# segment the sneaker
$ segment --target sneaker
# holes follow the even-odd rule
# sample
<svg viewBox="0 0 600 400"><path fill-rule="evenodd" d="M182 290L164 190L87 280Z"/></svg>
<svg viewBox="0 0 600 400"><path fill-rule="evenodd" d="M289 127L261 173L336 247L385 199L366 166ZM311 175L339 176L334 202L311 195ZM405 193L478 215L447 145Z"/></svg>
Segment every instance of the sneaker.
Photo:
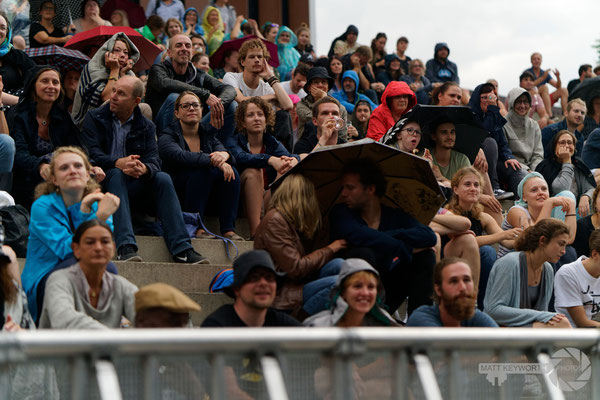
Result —
<svg viewBox="0 0 600 400"><path fill-rule="evenodd" d="M173 256L173 260L178 263L197 264L210 264L210 260L204 257L193 249L191 248L181 252L178 254Z"/></svg>
<svg viewBox="0 0 600 400"><path fill-rule="evenodd" d="M501 189L494 189L494 197L498 200L503 200L508 199L514 196L514 193L512 192L505 191Z"/></svg>
<svg viewBox="0 0 600 400"><path fill-rule="evenodd" d="M126 261L133 262L141 262L143 261L141 257L137 254L136 249L133 245L123 245L118 249L117 260L128 262Z"/></svg>

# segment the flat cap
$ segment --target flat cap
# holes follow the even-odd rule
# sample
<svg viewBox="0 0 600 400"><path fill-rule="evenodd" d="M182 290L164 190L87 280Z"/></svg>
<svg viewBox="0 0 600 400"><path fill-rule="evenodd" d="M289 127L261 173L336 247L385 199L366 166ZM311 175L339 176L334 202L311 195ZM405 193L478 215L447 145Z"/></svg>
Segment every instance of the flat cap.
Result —
<svg viewBox="0 0 600 400"><path fill-rule="evenodd" d="M136 312L146 309L158 307L165 308L173 312L182 313L201 310L200 305L195 302L178 289L170 285L158 282L143 287L135 293L135 306Z"/></svg>

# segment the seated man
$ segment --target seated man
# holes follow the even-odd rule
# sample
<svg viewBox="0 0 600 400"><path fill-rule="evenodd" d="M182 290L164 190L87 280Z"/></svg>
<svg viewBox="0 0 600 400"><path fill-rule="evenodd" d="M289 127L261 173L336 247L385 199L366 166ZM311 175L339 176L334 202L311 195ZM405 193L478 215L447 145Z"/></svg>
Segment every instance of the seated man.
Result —
<svg viewBox="0 0 600 400"><path fill-rule="evenodd" d="M519 77L520 87L528 91L532 99L530 112L529 113L529 117L536 119L540 129L542 129L549 124L549 118L542 99L537 88L534 84L535 77L530 71L525 71Z"/></svg>
<svg viewBox="0 0 600 400"><path fill-rule="evenodd" d="M343 90L338 92L333 93L333 97L339 101L349 114L352 114L357 103L362 100L367 101L370 105L373 111L377 106L366 96L359 93L359 78L355 71L351 70L343 72L342 79L342 86Z"/></svg>
<svg viewBox="0 0 600 400"><path fill-rule="evenodd" d="M409 87L406 82L394 81L387 86L381 98L381 103L372 113L368 128L367 137L377 141L405 114L417 104L416 95Z"/></svg>
<svg viewBox="0 0 600 400"><path fill-rule="evenodd" d="M106 173L106 177L102 182L104 190L117 195L121 200L120 206L113 216L115 231L118 259L122 261L142 261L138 253L132 224L130 204L149 206L152 213L156 212L162 225L167 246L175 262L196 264L210 262L193 250L183 219L179 201L169 175L160 171L161 162L158 155L154 124L142 115L138 106L143 95L144 85L138 78L127 76L118 80L114 87L110 102L88 113L84 121L81 139L90 156Z"/></svg>
<svg viewBox="0 0 600 400"><path fill-rule="evenodd" d="M170 285L161 282L157 282L144 286L135 293L135 328L178 328L191 327L190 312L200 312L202 307L178 289Z"/></svg>
<svg viewBox="0 0 600 400"><path fill-rule="evenodd" d="M407 297L409 297L408 310L409 314L420 305L431 304L432 283L432 270L437 258L432 247L436 245L437 239L434 232L400 209L393 209L382 204L381 200L386 191L387 182L378 166L368 159L358 159L347 163L342 174L342 190L341 195L344 203L336 205L330 213L331 231L331 240L344 239L349 243L347 257L363 258L379 271L386 293L386 304L392 314Z"/></svg>
<svg viewBox="0 0 600 400"><path fill-rule="evenodd" d="M473 280L470 267L464 259L453 257L443 259L435 265L433 274L434 296L434 305L428 306L424 305L415 310L408 320L407 326L416 327L498 327L497 323L489 316L476 308L477 292Z"/></svg>
<svg viewBox="0 0 600 400"><path fill-rule="evenodd" d="M581 157L585 139L582 134L578 129L584 121L587 111L587 107L584 101L580 99L574 99L568 102L564 116L566 117L561 121L547 126L541 131L542 137L542 142L544 150L544 157L547 158L553 155L553 149L549 148L549 146L555 134L562 130L567 130L574 134L577 140L575 151L575 155Z"/></svg>
<svg viewBox="0 0 600 400"><path fill-rule="evenodd" d="M353 70L359 78L359 88L375 103L377 103L378 93L382 93L385 89L385 85L381 82L377 82L371 65L371 61L373 57L372 49L368 46L359 46L355 51L342 57L342 63L345 71Z"/></svg>
<svg viewBox="0 0 600 400"><path fill-rule="evenodd" d="M307 94L303 89L306 83L307 79L308 72L310 68L307 64L299 63L297 67L293 69L292 75L292 79L289 81L281 82L285 92L289 95L295 94L302 100Z"/></svg>
<svg viewBox="0 0 600 400"><path fill-rule="evenodd" d="M555 80L550 74L550 69L546 70L541 70L542 57L541 53L536 52L531 55L531 63L532 67L526 70L530 72L535 76L534 85L538 87L539 93L543 100L546 111L550 117L552 114L552 105L560 99L563 113L566 113L566 106L568 98L568 93L567 89L562 87L559 70L554 68ZM556 89L551 95L546 84L552 85Z"/></svg>
<svg viewBox="0 0 600 400"><path fill-rule="evenodd" d="M302 159L309 153L318 148L332 145L344 143L339 137L339 131L342 129L336 129L335 118L340 118L342 108L337 100L328 96L326 96L314 103L312 115L314 115L312 123L317 127L317 135L303 135L294 147L294 153L300 155Z"/></svg>
<svg viewBox="0 0 600 400"><path fill-rule="evenodd" d="M555 303L556 311L565 315L573 326L580 327L600 327L600 230L594 230L589 237L590 258L583 255L575 262L564 265L556 272L554 285Z"/></svg>
<svg viewBox="0 0 600 400"><path fill-rule="evenodd" d="M234 109L230 105L236 95L232 87L221 82L202 71L198 71L191 62L192 52L192 43L189 37L181 34L171 38L167 52L168 58L161 63L155 64L151 67L148 78L147 87L146 101L150 106L155 117L156 126L159 133L173 122L174 103L180 93L187 90L196 94L204 104L210 108L210 116L205 116L204 123L210 122L213 127L219 130L218 137L222 140L233 134L234 126L233 117Z"/></svg>
<svg viewBox="0 0 600 400"><path fill-rule="evenodd" d="M426 73L425 75L434 86L435 88L445 82L450 81L460 84L460 78L459 78L456 64L447 59L450 52L448 45L443 42L435 44L434 54L434 58L427 61L425 69Z"/></svg>
<svg viewBox="0 0 600 400"><path fill-rule="evenodd" d="M589 64L584 64L579 67L578 72L579 77L578 79L574 79L569 82L567 86L567 90L570 95L576 87L582 82L586 79L589 78L594 77L593 71L592 70L592 66Z"/></svg>

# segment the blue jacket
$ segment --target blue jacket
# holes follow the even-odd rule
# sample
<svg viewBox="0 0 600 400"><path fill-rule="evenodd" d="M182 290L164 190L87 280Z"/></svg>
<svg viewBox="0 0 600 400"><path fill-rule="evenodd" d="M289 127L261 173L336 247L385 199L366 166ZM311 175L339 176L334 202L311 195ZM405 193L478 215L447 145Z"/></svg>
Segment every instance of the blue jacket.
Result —
<svg viewBox="0 0 600 400"><path fill-rule="evenodd" d="M551 147L552 140L556 133L562 130L567 130L567 123L565 118L561 121L547 126L541 131L542 137L542 143L544 150L544 158L548 158L552 156L553 150ZM575 156L582 156L583 146L585 140L581 132L575 130L574 134L577 140L577 143L575 149Z"/></svg>
<svg viewBox="0 0 600 400"><path fill-rule="evenodd" d="M358 93L359 87L359 79L358 74L352 70L348 70L343 73L342 78L342 83L345 78L351 78L355 82L355 86L354 101L350 102L347 95L344 90L337 92L331 95L340 102L345 108L348 113L349 114L353 113L355 105L361 100L367 101L371 106L371 110L374 110L377 106L366 96Z"/></svg>
<svg viewBox="0 0 600 400"><path fill-rule="evenodd" d="M21 277L24 290L27 294L30 311L33 318L37 320L37 287L42 278L51 272L58 263L72 256L71 242L74 232L81 223L96 218L97 203L93 203L91 213L82 213L80 209L81 203L77 203L67 208L61 196L55 193L42 196L33 203L31 211L31 217L29 227L29 235L25 266ZM112 230L112 216L107 221Z"/></svg>
<svg viewBox="0 0 600 400"><path fill-rule="evenodd" d="M228 152L224 145L212 134L200 124L198 132L200 138L201 148L201 152L192 152L189 147L182 134L180 122L176 119L169 127L162 131L158 138L159 154L164 164L163 169L168 172L173 173L194 168L207 168L212 167L210 153L218 151ZM229 157L228 164L235 164L233 157Z"/></svg>
<svg viewBox="0 0 600 400"><path fill-rule="evenodd" d="M591 169L595 169L600 167L600 127L591 132L587 139L582 151L582 158L587 167Z"/></svg>
<svg viewBox="0 0 600 400"><path fill-rule="evenodd" d="M185 12L181 20L181 22L183 26L184 32L187 28L185 22L186 17L189 12L195 12L195 13L197 17L197 22L195 26L194 27L194 33L200 34L200 35L204 36L205 34L204 30L202 26L202 17L195 7L190 7L185 10Z"/></svg>
<svg viewBox="0 0 600 400"><path fill-rule="evenodd" d="M373 250L378 256L378 267L386 269L390 267L393 261L397 256L399 264L412 261L412 252L414 248L424 248L434 246L437 241L436 236L432 229L420 223L414 218L400 209L395 209L382 205L379 230L371 229L361 217L359 212L351 209L346 204L337 204L330 213L331 231L332 240L343 239L347 240L349 247L367 247Z"/></svg>
<svg viewBox="0 0 600 400"><path fill-rule="evenodd" d="M479 85L474 89L469 102L471 109L481 123L484 129L486 129L491 137L497 142L498 149L499 161L505 162L504 161L515 158L510 149L504 133L503 128L507 121L499 112L499 107L495 106L487 106L487 112L484 113L480 105L481 89L483 85Z"/></svg>
<svg viewBox="0 0 600 400"><path fill-rule="evenodd" d="M110 110L108 103L87 113L82 127L81 140L91 158L106 172L115 167L115 163L119 157L110 154L114 137L112 119L114 114ZM126 138L125 151L126 155L140 155L140 161L148 167L148 173L140 179L151 178L161 170L161 162L158 155L154 124L142 115L140 108L136 107L133 113L133 119L131 129Z"/></svg>
<svg viewBox="0 0 600 400"><path fill-rule="evenodd" d="M448 50L448 57L450 52L448 45L442 42L435 45L434 57L426 62L426 76L432 83L437 82L445 82L450 81L458 83L459 85L460 81L456 64L447 59L443 62L436 58L437 53L440 49L445 48Z"/></svg>
<svg viewBox="0 0 600 400"><path fill-rule="evenodd" d="M236 160L238 172L240 172L247 168L256 168L260 169L265 168L267 169L268 184L274 181L277 174L274 168L268 165L268 161L271 156L279 157L281 156L296 157L300 162L300 157L289 152L280 142L267 132L263 133L263 144L266 152L257 154L251 154L246 134L239 133L233 136L226 145L230 152Z"/></svg>

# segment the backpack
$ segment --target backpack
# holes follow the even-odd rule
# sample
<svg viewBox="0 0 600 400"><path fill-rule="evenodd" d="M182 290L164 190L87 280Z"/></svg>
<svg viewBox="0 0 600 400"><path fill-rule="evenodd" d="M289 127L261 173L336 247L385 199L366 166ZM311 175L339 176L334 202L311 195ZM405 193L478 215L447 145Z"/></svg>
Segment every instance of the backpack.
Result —
<svg viewBox="0 0 600 400"><path fill-rule="evenodd" d="M29 226L30 216L26 209L20 205L1 207L0 210L0 222L4 229L4 239L3 244L10 246L15 252L18 257L22 258L26 256L28 238L29 234Z"/></svg>

